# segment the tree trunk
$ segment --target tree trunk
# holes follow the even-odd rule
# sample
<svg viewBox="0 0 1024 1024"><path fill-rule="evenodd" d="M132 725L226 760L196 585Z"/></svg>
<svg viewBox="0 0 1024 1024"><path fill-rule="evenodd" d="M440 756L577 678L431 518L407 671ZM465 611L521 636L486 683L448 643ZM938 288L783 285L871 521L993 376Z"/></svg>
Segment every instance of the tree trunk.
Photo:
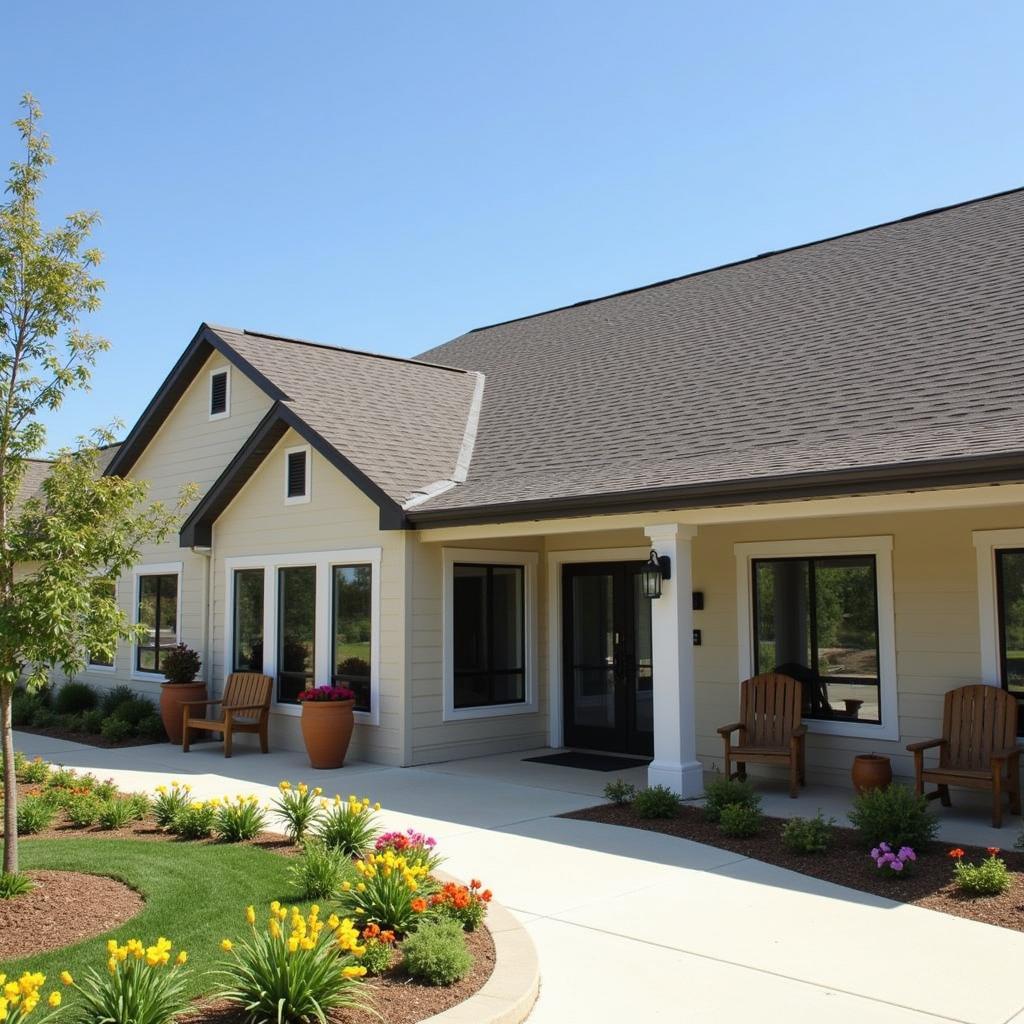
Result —
<svg viewBox="0 0 1024 1024"><path fill-rule="evenodd" d="M12 718L12 702L14 687L8 684L0 684L0 721L2 721L2 749L4 792L4 844L3 873L16 873L19 867L18 854L17 813L17 788L15 776Z"/></svg>

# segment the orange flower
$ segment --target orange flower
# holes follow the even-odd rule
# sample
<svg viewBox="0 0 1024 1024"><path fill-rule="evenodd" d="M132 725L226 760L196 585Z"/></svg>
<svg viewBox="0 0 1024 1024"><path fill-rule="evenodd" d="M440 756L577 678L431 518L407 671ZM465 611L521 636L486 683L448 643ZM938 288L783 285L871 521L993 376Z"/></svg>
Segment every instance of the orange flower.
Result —
<svg viewBox="0 0 1024 1024"><path fill-rule="evenodd" d="M996 847L988 847L987 850L988 854L992 857L996 857L1000 851L1000 848Z"/></svg>
<svg viewBox="0 0 1024 1024"><path fill-rule="evenodd" d="M378 937L380 934L380 927L375 923L370 923L362 932L363 938L368 939L372 939Z"/></svg>
<svg viewBox="0 0 1024 1024"><path fill-rule="evenodd" d="M474 889L479 889L482 887L482 883L477 879L472 879L470 883L470 888L476 890Z"/></svg>
<svg viewBox="0 0 1024 1024"><path fill-rule="evenodd" d="M480 896L481 900L482 900L486 903L491 901L493 894L489 889L483 891Z"/></svg>
<svg viewBox="0 0 1024 1024"><path fill-rule="evenodd" d="M965 854L963 849L959 848L955 848L950 850L948 854L951 858L958 859L962 858Z"/></svg>
<svg viewBox="0 0 1024 1024"><path fill-rule="evenodd" d="M417 898L412 900L410 905L412 910L416 913L422 913L426 911L427 907L427 902L422 898Z"/></svg>
<svg viewBox="0 0 1024 1024"><path fill-rule="evenodd" d="M379 942L389 945L395 943L395 932L388 930L380 931Z"/></svg>

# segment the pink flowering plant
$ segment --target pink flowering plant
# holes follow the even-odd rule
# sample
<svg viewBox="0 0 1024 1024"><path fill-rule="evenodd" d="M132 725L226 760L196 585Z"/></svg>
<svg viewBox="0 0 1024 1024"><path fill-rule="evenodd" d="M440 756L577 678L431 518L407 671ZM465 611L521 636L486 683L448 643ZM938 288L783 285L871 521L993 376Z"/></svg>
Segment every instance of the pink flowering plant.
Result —
<svg viewBox="0 0 1024 1024"><path fill-rule="evenodd" d="M321 686L300 691L297 695L296 700L301 703L305 702L348 701L355 699L355 692L346 687L336 686Z"/></svg>
<svg viewBox="0 0 1024 1024"><path fill-rule="evenodd" d="M409 864L421 865L432 873L444 859L435 852L436 842L434 838L413 829L409 829L404 832L395 831L383 833L376 839L375 849L378 854L390 851L397 855L403 856Z"/></svg>
<svg viewBox="0 0 1024 1024"><path fill-rule="evenodd" d="M902 846L895 852L888 843L882 842L870 851L871 858L875 861L876 867L890 877L899 877L918 859L915 851L909 846Z"/></svg>

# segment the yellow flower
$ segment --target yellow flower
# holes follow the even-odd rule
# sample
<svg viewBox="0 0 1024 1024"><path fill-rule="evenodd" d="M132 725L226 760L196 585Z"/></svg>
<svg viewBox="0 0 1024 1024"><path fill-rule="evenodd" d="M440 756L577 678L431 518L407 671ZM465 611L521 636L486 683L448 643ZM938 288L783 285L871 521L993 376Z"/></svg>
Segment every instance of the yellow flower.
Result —
<svg viewBox="0 0 1024 1024"><path fill-rule="evenodd" d="M115 957L111 956L107 962L108 971L112 974L116 973L117 967L117 961Z"/></svg>
<svg viewBox="0 0 1024 1024"><path fill-rule="evenodd" d="M278 939L281 935L281 931L276 919L271 919L268 926L268 930L273 939Z"/></svg>
<svg viewBox="0 0 1024 1024"><path fill-rule="evenodd" d="M107 952L110 954L114 954L118 947L116 940L112 939L108 939L106 945Z"/></svg>
<svg viewBox="0 0 1024 1024"><path fill-rule="evenodd" d="M9 999L14 999L20 995L20 987L17 982L11 981L13 982L6 983L4 987L4 995Z"/></svg>
<svg viewBox="0 0 1024 1024"><path fill-rule="evenodd" d="M367 969L363 966L354 966L343 967L342 974L345 977L350 979L365 976Z"/></svg>
<svg viewBox="0 0 1024 1024"><path fill-rule="evenodd" d="M60 992L55 990L49 995L48 1000L49 1006L55 1008L61 1005L62 998Z"/></svg>
<svg viewBox="0 0 1024 1024"><path fill-rule="evenodd" d="M287 780L282 780L279 784L279 788L282 792L291 789L291 783Z"/></svg>
<svg viewBox="0 0 1024 1024"><path fill-rule="evenodd" d="M374 805L374 810L379 812L381 809L381 803L377 801Z"/></svg>
<svg viewBox="0 0 1024 1024"><path fill-rule="evenodd" d="M188 954L186 950L182 950L178 953L176 961L178 965L183 965L187 962Z"/></svg>
<svg viewBox="0 0 1024 1024"><path fill-rule="evenodd" d="M255 923L255 916L256 918L254 907L250 905L246 909L246 919L249 924L252 925Z"/></svg>
<svg viewBox="0 0 1024 1024"><path fill-rule="evenodd" d="M69 986L75 984L72 975L66 970L61 972L60 977L63 984Z"/></svg>
<svg viewBox="0 0 1024 1024"><path fill-rule="evenodd" d="M220 944L221 949L226 952L230 952L233 948L233 944L230 939L224 938Z"/></svg>
<svg viewBox="0 0 1024 1024"><path fill-rule="evenodd" d="M313 796L318 797L322 795L323 791L321 787L316 787L313 791Z"/></svg>
<svg viewBox="0 0 1024 1024"><path fill-rule="evenodd" d="M278 900L274 900L270 905L270 909L272 913L276 914L280 908L281 904Z"/></svg>

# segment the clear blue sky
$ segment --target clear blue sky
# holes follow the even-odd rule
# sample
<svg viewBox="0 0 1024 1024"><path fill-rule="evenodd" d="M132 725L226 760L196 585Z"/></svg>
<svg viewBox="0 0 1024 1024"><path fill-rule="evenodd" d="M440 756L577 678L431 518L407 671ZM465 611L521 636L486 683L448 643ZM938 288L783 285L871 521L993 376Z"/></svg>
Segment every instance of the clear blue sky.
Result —
<svg viewBox="0 0 1024 1024"><path fill-rule="evenodd" d="M73 399L50 422L51 445L116 416L131 425L201 321L206 320L409 356L478 326L1024 184L1024 6L1019 0L823 3L594 2L279 2L51 3L9 4L2 18L0 123L13 120L19 93L30 89L41 101L58 160L45 195L50 218L81 206L101 211L107 297L92 326L112 340L90 395ZM13 128L0 129L3 162L16 154Z"/></svg>

